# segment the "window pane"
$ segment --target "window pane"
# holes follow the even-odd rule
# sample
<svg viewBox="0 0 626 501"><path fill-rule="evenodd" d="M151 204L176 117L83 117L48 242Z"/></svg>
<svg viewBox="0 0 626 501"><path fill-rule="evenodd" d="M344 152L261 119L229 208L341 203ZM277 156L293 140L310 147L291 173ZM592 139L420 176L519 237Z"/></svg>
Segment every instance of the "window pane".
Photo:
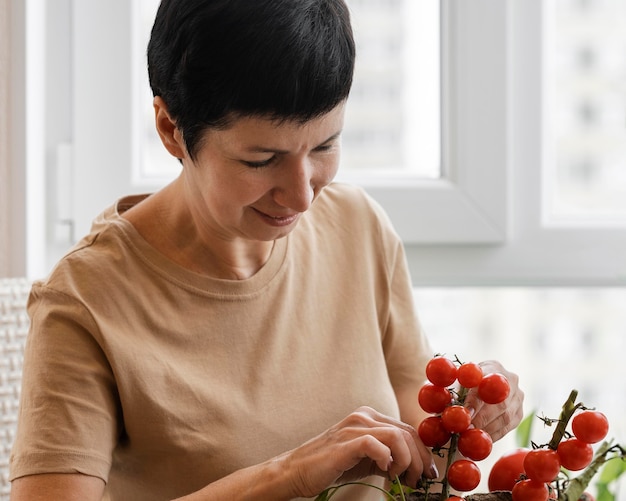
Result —
<svg viewBox="0 0 626 501"><path fill-rule="evenodd" d="M343 137L342 171L349 175L394 177L394 175L436 178L440 176L440 42L439 1L432 0L348 0L352 15L358 54L354 85L346 115L346 122ZM179 164L165 153L154 130L151 97L147 82L145 49L159 0L135 0L138 31L136 35L136 113L136 174L140 179L167 180L175 176L179 170Z"/></svg>
<svg viewBox="0 0 626 501"><path fill-rule="evenodd" d="M550 16L551 60L549 66L550 104L554 137L551 178L553 183L550 212L553 217L579 220L626 219L626 32L623 27L626 20L626 3L622 0L551 0Z"/></svg>

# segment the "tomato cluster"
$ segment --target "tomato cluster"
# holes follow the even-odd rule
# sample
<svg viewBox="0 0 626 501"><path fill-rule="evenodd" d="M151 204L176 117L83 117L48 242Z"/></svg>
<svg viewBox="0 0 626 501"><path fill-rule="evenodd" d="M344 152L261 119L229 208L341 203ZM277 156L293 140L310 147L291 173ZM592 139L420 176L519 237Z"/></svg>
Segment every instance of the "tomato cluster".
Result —
<svg viewBox="0 0 626 501"><path fill-rule="evenodd" d="M512 491L512 501L546 501L551 499L551 489L562 469L573 471L581 470L589 466L593 458L594 452L592 445L606 438L609 429L607 417L600 412L585 409L573 415L571 422L572 433L563 433L556 442L552 441L548 444L537 446L531 450L525 449L517 449L500 457L494 464L488 480L489 491L499 490Z"/></svg>
<svg viewBox="0 0 626 501"><path fill-rule="evenodd" d="M479 396L485 403L492 404L502 403L508 396L510 391L508 380L502 375L496 373L484 374L482 368L476 363L461 363L442 356L436 356L430 360L426 367L426 375L428 382L423 385L418 394L418 401L422 409L432 415L424 419L418 427L418 434L425 445L437 451L453 440L454 445L465 458L455 460L450 464L446 473L446 480L453 489L464 492L470 491L476 488L480 482L481 474L475 462L485 459L492 451L492 440L489 434L482 430L471 427L472 417L469 410L463 405L465 396L468 390L475 388ZM457 388L450 388L457 383Z"/></svg>

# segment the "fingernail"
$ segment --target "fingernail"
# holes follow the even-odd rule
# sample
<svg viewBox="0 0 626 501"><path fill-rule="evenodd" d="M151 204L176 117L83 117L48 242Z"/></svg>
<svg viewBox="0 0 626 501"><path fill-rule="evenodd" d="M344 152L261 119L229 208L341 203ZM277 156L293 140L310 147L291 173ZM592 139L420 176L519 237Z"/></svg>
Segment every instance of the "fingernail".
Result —
<svg viewBox="0 0 626 501"><path fill-rule="evenodd" d="M467 408L468 410L471 418L475 417L474 416L476 411L475 410L473 407L469 407Z"/></svg>
<svg viewBox="0 0 626 501"><path fill-rule="evenodd" d="M433 463L431 463L430 467L430 471L429 471L431 478L435 479L436 478L439 476L439 473L437 468L435 464Z"/></svg>

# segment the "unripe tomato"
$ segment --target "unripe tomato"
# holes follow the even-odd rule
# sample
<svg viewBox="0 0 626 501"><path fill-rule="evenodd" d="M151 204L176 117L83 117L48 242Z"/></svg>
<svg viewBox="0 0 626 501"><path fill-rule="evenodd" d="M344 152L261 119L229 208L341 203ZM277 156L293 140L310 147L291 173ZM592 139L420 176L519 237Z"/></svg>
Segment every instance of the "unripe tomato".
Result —
<svg viewBox="0 0 626 501"><path fill-rule="evenodd" d="M471 416L468 409L460 405L451 405L444 409L441 417L443 425L450 433L460 433L468 429L471 423Z"/></svg>
<svg viewBox="0 0 626 501"><path fill-rule="evenodd" d="M460 365L457 370L457 379L460 385L466 388L473 388L479 385L484 375L482 369L478 364L471 362Z"/></svg>
<svg viewBox="0 0 626 501"><path fill-rule="evenodd" d="M562 466L567 469L573 471L581 470L588 466L591 462L593 457L593 449L591 445L576 438L572 438L563 441L558 445L557 450Z"/></svg>
<svg viewBox="0 0 626 501"><path fill-rule="evenodd" d="M609 423L607 418L603 413L595 411L584 411L575 415L571 424L573 433L578 439L591 444L596 443L605 438L608 433L609 427Z"/></svg>
<svg viewBox="0 0 626 501"><path fill-rule="evenodd" d="M527 477L540 482L548 483L556 478L560 471L561 465L559 455L555 450L549 449L535 449L528 452L524 460L523 466Z"/></svg>
<svg viewBox="0 0 626 501"><path fill-rule="evenodd" d="M495 462L490 472L488 479L488 485L489 491L495 491L499 490L508 491L512 491L514 484L520 477L524 473L524 469L523 465L525 456L528 454L529 450L524 448L519 448L504 454Z"/></svg>
<svg viewBox="0 0 626 501"><path fill-rule="evenodd" d="M464 456L475 461L480 461L488 457L492 450L492 446L493 442L491 436L483 430L476 428L472 428L464 431L459 435L457 446L460 453Z"/></svg>
<svg viewBox="0 0 626 501"><path fill-rule="evenodd" d="M505 376L498 373L492 373L483 377L483 378L478 386L478 394L482 401L489 404L497 404L503 402L508 397L510 390L510 386Z"/></svg>
<svg viewBox="0 0 626 501"><path fill-rule="evenodd" d="M465 459L460 459L453 462L448 469L447 474L448 484L454 489L458 491L465 492L473 490L479 485L481 476L480 470L476 464L473 461Z"/></svg>
<svg viewBox="0 0 626 501"><path fill-rule="evenodd" d="M437 416L429 416L422 421L418 427L418 434L423 443L428 447L435 448L439 448L445 445L449 441L451 434L443 425L441 417Z"/></svg>
<svg viewBox="0 0 626 501"><path fill-rule="evenodd" d="M525 479L515 484L512 490L512 501L548 501L549 491L546 484L532 479Z"/></svg>
<svg viewBox="0 0 626 501"><path fill-rule="evenodd" d="M442 412L452 401L452 396L450 392L447 388L434 385L430 383L427 383L423 385L418 394L418 401L422 409L428 413L437 414Z"/></svg>
<svg viewBox="0 0 626 501"><path fill-rule="evenodd" d="M445 387L452 385L456 381L457 373L457 367L453 361L444 357L435 357L429 361L426 367L426 375L429 381L435 385Z"/></svg>

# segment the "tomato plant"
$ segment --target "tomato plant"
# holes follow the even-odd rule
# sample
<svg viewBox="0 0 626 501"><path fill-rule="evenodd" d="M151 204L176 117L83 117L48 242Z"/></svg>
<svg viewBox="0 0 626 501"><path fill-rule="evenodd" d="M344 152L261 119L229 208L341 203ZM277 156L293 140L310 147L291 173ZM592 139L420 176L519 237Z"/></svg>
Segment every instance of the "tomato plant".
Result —
<svg viewBox="0 0 626 501"><path fill-rule="evenodd" d="M435 385L430 383L427 383L423 385L418 394L418 401L422 409L427 412L434 414L441 413L452 401L452 395L447 388Z"/></svg>
<svg viewBox="0 0 626 501"><path fill-rule="evenodd" d="M560 472L561 464L559 456L555 450L547 448L540 448L529 451L525 458L523 464L526 475L530 478L544 483L553 481Z"/></svg>
<svg viewBox="0 0 626 501"><path fill-rule="evenodd" d="M451 434L443 425L441 417L437 416L429 416L422 421L418 427L418 434L425 446L436 449L440 448L450 441Z"/></svg>
<svg viewBox="0 0 626 501"><path fill-rule="evenodd" d="M547 501L549 494L548 486L543 482L531 479L524 479L515 484L512 490L512 497L513 501Z"/></svg>
<svg viewBox="0 0 626 501"><path fill-rule="evenodd" d="M562 466L567 469L573 471L582 470L590 464L593 457L593 449L591 445L576 438L570 438L559 443L557 450Z"/></svg>
<svg viewBox="0 0 626 501"><path fill-rule="evenodd" d="M460 433L457 446L460 453L464 456L475 461L480 461L488 457L492 450L492 440L490 435L483 430L476 428L471 428Z"/></svg>
<svg viewBox="0 0 626 501"><path fill-rule="evenodd" d="M587 410L575 415L572 420L572 430L575 437L584 442L592 444L599 442L605 438L608 433L609 427L608 419L606 417L603 413L595 411Z"/></svg>
<svg viewBox="0 0 626 501"><path fill-rule="evenodd" d="M471 423L471 416L468 409L460 405L449 405L443 411L441 417L444 428L452 433L460 433L468 429Z"/></svg>
<svg viewBox="0 0 626 501"><path fill-rule="evenodd" d="M426 367L426 376L431 383L438 386L446 387L451 385L457 380L457 367L453 361L447 358L439 356L434 358L429 361Z"/></svg>
<svg viewBox="0 0 626 501"><path fill-rule="evenodd" d="M519 448L504 454L496 460L490 472L488 479L488 487L490 491L502 490L505 491L512 491L514 485L524 473L524 460L529 451L527 448Z"/></svg>
<svg viewBox="0 0 626 501"><path fill-rule="evenodd" d="M460 459L455 461L448 467L447 476L447 480L452 488L462 492L470 491L474 489L479 485L481 477L480 469L478 467L473 461L466 459Z"/></svg>
<svg viewBox="0 0 626 501"><path fill-rule="evenodd" d="M495 373L491 373L484 376L478 386L478 395L485 403L492 404L497 404L503 402L508 397L510 390L510 386L506 377L501 374Z"/></svg>
<svg viewBox="0 0 626 501"><path fill-rule="evenodd" d="M473 388L479 385L482 380L484 374L481 367L478 364L471 362L465 363L459 366L457 370L457 379L460 385L466 388Z"/></svg>

